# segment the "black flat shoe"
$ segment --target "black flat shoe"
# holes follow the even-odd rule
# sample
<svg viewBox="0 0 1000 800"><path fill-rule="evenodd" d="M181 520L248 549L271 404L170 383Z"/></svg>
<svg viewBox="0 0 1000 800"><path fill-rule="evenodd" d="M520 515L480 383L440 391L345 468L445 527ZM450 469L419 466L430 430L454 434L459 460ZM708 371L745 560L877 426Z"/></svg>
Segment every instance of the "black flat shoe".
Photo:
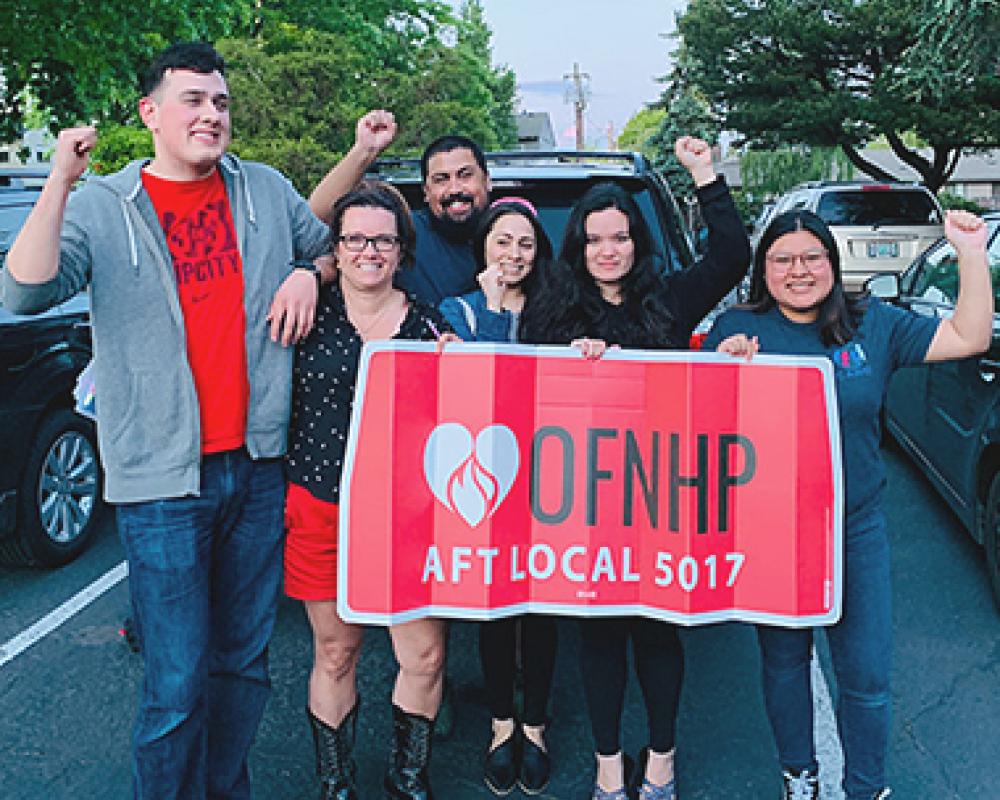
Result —
<svg viewBox="0 0 1000 800"><path fill-rule="evenodd" d="M494 749L487 752L485 760L484 777L486 785L495 795L505 796L511 793L516 785L519 765L517 747L517 730L515 729L511 736Z"/></svg>
<svg viewBox="0 0 1000 800"><path fill-rule="evenodd" d="M545 790L549 782L551 766L549 754L526 736L521 736L522 746L521 761L518 776L518 784L525 793L531 795L537 795Z"/></svg>

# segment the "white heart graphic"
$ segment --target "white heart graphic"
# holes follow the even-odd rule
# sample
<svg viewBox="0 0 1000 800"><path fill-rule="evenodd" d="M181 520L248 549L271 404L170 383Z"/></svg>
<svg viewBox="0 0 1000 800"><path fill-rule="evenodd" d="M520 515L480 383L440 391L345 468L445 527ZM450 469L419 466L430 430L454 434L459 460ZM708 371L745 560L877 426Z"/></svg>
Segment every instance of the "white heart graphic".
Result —
<svg viewBox="0 0 1000 800"><path fill-rule="evenodd" d="M428 437L424 453L424 474L430 489L441 504L462 517L470 527L475 527L483 520L494 513L511 489L519 466L519 449L513 432L504 425L490 425L479 432L475 439L475 446L470 431L460 423L443 423L435 428Z"/></svg>

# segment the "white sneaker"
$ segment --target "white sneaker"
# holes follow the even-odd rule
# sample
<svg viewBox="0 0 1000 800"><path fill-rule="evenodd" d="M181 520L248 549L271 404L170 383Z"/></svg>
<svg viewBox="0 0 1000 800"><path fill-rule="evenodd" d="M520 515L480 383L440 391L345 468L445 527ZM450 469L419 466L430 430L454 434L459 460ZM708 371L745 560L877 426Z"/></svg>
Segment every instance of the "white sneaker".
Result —
<svg viewBox="0 0 1000 800"><path fill-rule="evenodd" d="M789 772L783 772L783 779L784 785L783 789L782 800L817 800L819 796L819 788L818 777L808 770L804 770L797 776Z"/></svg>

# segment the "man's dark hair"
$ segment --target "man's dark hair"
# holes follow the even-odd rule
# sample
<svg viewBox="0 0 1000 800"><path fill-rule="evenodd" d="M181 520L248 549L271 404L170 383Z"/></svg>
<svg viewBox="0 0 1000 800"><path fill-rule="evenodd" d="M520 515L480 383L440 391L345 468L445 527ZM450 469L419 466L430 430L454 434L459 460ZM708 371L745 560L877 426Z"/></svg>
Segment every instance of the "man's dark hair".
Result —
<svg viewBox="0 0 1000 800"><path fill-rule="evenodd" d="M394 187L382 181L362 181L352 190L338 199L333 205L330 224L332 245L336 247L342 231L343 216L351 208L376 208L388 211L395 216L397 235L400 242L400 266L408 266L412 261L415 248L416 234L408 204L401 193Z"/></svg>
<svg viewBox="0 0 1000 800"><path fill-rule="evenodd" d="M479 145L467 137L459 135L446 135L437 138L428 145L421 156L421 174L423 182L427 180L429 160L436 154L450 152L457 149L467 149L471 151L478 165L484 173L488 173L485 155Z"/></svg>
<svg viewBox="0 0 1000 800"><path fill-rule="evenodd" d="M207 42L183 42L173 44L160 53L147 70L142 79L141 88L144 96L148 96L157 90L163 81L167 71L179 69L205 74L216 72L225 75L225 63L221 55Z"/></svg>
<svg viewBox="0 0 1000 800"><path fill-rule="evenodd" d="M833 274L833 283L830 293L819 303L818 316L821 338L826 346L843 345L852 339L857 332L867 304L867 295L852 295L845 291L842 280L839 250L832 232L828 226L819 216L807 210L796 210L782 213L773 219L762 235L757 245L751 277L748 305L753 311L764 312L774 307L777 303L768 290L766 280L766 264L768 251L779 238L787 234L802 231L809 233L817 239L826 252Z"/></svg>

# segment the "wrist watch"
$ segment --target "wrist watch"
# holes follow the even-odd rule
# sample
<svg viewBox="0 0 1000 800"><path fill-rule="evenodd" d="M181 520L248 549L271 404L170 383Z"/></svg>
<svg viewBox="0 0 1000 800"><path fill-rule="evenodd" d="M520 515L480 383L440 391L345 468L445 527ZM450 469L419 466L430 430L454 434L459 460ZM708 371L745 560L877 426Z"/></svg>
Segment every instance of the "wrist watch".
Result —
<svg viewBox="0 0 1000 800"><path fill-rule="evenodd" d="M322 270L313 261L306 259L294 259L290 264L292 271L300 269L310 272L316 278L318 288L322 283Z"/></svg>

